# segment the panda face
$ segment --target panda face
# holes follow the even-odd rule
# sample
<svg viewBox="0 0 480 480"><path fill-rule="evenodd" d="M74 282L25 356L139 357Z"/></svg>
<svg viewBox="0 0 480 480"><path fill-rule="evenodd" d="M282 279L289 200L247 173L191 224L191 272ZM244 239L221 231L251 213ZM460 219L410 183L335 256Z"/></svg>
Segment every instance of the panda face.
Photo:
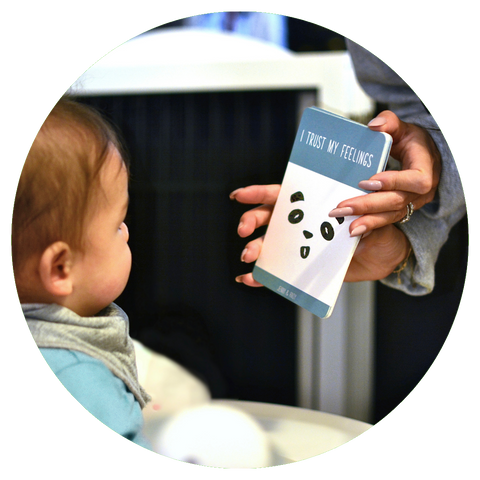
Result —
<svg viewBox="0 0 480 480"><path fill-rule="evenodd" d="M325 220L319 227L319 231L312 232L308 230L303 230L303 235L307 242L319 233L320 233L324 240L330 241L334 238L335 232L331 223ZM305 216L304 211L300 208L295 208L288 214L288 220L293 226L301 223ZM290 202L294 204L305 201L304 195L301 191L297 191L290 196ZM300 257L305 259L309 256L311 249L310 245L304 245L300 247ZM342 224L344 221L344 217L338 217L337 220L338 224Z"/></svg>

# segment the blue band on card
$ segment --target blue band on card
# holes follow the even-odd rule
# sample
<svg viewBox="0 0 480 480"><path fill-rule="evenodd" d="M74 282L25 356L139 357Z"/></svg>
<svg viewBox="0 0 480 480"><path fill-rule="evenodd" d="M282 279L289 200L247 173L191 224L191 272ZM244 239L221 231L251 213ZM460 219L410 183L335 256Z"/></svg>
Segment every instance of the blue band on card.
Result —
<svg viewBox="0 0 480 480"><path fill-rule="evenodd" d="M324 318L328 316L331 307L308 294L257 266L255 266L253 270L253 275L255 280L271 290L284 297L301 307L304 308L320 318Z"/></svg>
<svg viewBox="0 0 480 480"><path fill-rule="evenodd" d="M372 131L367 127L317 108L309 108L305 111L300 124L290 158L290 162L294 163L357 189L360 181L367 180L372 176L382 170L381 166L385 155L386 145L389 146L388 137L379 132Z"/></svg>

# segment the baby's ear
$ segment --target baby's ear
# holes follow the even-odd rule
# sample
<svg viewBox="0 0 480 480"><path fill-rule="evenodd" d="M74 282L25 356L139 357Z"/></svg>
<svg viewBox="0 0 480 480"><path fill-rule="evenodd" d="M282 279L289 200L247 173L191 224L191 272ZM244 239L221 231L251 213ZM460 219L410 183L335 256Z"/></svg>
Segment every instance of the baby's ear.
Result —
<svg viewBox="0 0 480 480"><path fill-rule="evenodd" d="M50 294L57 296L66 296L73 292L73 282L71 270L73 261L73 253L69 245L62 241L58 241L48 246L41 256L39 264L39 274L44 287Z"/></svg>

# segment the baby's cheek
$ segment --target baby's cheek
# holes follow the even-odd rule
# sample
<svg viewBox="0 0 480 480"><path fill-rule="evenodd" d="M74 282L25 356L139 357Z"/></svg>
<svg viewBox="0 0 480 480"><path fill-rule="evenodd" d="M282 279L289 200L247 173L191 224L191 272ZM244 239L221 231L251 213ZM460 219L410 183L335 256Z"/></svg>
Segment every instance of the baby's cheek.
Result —
<svg viewBox="0 0 480 480"><path fill-rule="evenodd" d="M109 296L119 296L123 291L128 281L132 264L132 255L128 244L123 242L122 248L118 255L114 256L114 262L112 268L115 274L110 276L110 281L108 284Z"/></svg>
<svg viewBox="0 0 480 480"><path fill-rule="evenodd" d="M120 228L125 242L128 242L129 240L129 231L127 226L123 221Z"/></svg>

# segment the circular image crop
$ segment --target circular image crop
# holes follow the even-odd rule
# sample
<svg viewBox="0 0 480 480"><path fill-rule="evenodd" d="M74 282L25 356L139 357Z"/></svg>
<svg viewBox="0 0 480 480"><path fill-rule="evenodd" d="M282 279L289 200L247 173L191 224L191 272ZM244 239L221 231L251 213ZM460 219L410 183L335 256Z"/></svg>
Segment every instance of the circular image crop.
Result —
<svg viewBox="0 0 480 480"><path fill-rule="evenodd" d="M355 37L311 18L280 11L256 9L214 9L184 14L126 33L118 25L114 37L105 29L100 43L68 56L51 35L44 54L56 50L57 69L42 84L51 95L43 106L24 114L32 122L14 185L9 218L9 263L16 303L33 347L30 365L41 397L38 406L49 414L32 428L53 432L53 438L75 435L92 439L91 448L82 441L62 454L74 456L108 443L111 434L151 456L179 465L212 470L270 470L356 454L371 460L391 453L417 456L421 444L435 444L447 409L444 392L452 388L459 359L438 360L447 352L463 305L470 268L471 217L463 174L451 142L434 109L415 86L413 60L384 56Z"/></svg>

